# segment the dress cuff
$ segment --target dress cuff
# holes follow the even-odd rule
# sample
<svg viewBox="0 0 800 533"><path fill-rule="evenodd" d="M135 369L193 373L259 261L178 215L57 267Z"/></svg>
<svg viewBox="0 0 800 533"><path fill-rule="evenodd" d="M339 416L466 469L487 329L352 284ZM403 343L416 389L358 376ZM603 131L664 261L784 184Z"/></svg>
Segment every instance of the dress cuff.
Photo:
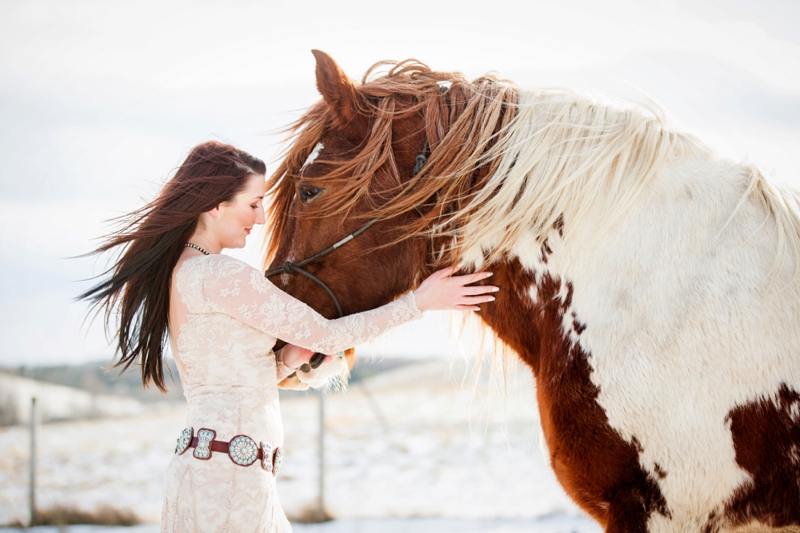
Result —
<svg viewBox="0 0 800 533"><path fill-rule="evenodd" d="M409 291L402 299L407 300L408 307L414 317L413 320L419 319L423 317L423 312L417 307L415 296L413 291Z"/></svg>

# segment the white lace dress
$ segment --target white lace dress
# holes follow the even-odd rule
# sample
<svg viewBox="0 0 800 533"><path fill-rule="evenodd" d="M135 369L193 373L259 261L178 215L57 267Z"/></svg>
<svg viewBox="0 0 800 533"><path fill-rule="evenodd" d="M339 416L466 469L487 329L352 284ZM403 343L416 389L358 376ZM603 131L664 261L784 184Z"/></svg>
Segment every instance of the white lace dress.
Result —
<svg viewBox="0 0 800 533"><path fill-rule="evenodd" d="M308 306L277 288L258 271L244 263L224 255L190 257L179 267L175 281L181 299L188 308L187 322L181 325L172 348L188 404L187 427L193 427L195 436L200 428L216 430L216 440L230 442L235 435L247 435L257 443L268 442L274 448L283 446L283 431L279 407L275 358L272 349L277 339L323 353L335 353L371 339L390 328L421 317L412 293L377 309L329 321ZM292 531L277 496L275 475L262 469L260 462L245 467L235 464L227 454L213 451L209 460L196 459L190 447L184 454L174 456L167 469L161 532L222 532L239 533Z"/></svg>

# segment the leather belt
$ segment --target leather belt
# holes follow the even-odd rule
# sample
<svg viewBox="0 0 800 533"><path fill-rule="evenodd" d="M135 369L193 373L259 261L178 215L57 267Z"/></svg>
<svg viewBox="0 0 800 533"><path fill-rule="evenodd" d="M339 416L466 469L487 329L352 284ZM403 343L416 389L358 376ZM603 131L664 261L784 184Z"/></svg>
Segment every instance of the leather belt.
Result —
<svg viewBox="0 0 800 533"><path fill-rule="evenodd" d="M229 454L230 443L228 442L213 440L209 446L209 448L211 451L224 453ZM191 448L196 448L199 443L199 438L194 436L189 446ZM261 460L263 457L263 453L261 449L258 449L256 460Z"/></svg>
<svg viewBox="0 0 800 533"><path fill-rule="evenodd" d="M216 441L216 431L206 428L201 428L195 436L193 428L186 428L182 432L177 442L175 453L179 455L184 453L190 448L194 448L193 457L202 460L209 460L214 452L226 453L233 463L242 466L249 466L259 461L263 469L277 476L282 464L284 450L280 447L274 447L266 441L261 441L260 446L251 438L245 435L236 435L230 442Z"/></svg>

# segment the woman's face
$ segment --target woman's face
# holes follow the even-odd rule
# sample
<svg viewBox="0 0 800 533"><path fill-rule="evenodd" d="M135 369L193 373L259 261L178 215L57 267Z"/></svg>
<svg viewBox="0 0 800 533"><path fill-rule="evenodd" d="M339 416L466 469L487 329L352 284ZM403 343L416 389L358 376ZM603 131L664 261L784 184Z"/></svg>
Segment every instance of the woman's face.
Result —
<svg viewBox="0 0 800 533"><path fill-rule="evenodd" d="M241 248L245 246L245 242L254 225L265 223L263 200L266 184L264 175L251 175L244 190L234 197L231 201L220 204L215 222L217 233L222 248Z"/></svg>

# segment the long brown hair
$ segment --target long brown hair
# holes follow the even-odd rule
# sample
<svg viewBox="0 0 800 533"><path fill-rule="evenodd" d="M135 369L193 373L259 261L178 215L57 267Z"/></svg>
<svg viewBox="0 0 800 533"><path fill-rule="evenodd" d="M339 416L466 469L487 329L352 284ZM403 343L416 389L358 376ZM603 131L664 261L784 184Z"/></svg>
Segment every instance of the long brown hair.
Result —
<svg viewBox="0 0 800 533"><path fill-rule="evenodd" d="M165 391L162 357L167 338L171 280L172 272L188 240L195 230L201 214L231 200L246 187L248 176L266 174L266 167L263 161L230 145L212 141L194 147L171 179L167 182L156 199L143 207L120 218L123 228L110 234L104 243L90 254L100 254L122 246L119 258L103 275L111 274L108 278L77 298L90 301L93 309L104 309L107 329L116 308L118 321L116 336L119 359L113 368L122 367L120 374L135 363L141 365L141 376L145 388L152 381L161 391Z"/></svg>

